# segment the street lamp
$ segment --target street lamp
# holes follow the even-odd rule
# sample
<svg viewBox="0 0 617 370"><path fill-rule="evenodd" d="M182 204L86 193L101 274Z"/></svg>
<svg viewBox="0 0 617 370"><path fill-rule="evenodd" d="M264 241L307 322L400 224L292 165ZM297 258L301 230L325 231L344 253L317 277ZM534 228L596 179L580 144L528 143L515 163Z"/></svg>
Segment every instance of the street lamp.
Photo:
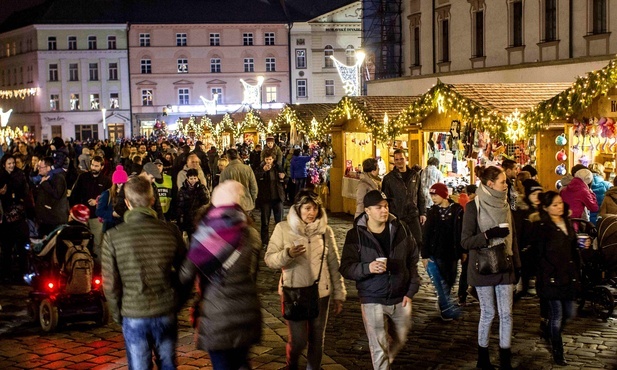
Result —
<svg viewBox="0 0 617 370"><path fill-rule="evenodd" d="M107 134L106 119L106 108L103 108L101 109L103 121L103 128L104 140L108 139L107 138Z"/></svg>

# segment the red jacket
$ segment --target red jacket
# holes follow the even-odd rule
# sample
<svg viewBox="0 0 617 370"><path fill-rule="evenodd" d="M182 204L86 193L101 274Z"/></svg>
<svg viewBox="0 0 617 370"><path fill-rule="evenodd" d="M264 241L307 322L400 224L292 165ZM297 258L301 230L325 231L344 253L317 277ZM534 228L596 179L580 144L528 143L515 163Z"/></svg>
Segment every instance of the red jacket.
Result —
<svg viewBox="0 0 617 370"><path fill-rule="evenodd" d="M585 207L591 212L597 212L599 208L597 202L595 194L591 190L580 178L574 177L568 185L561 190L560 195L565 203L569 205L571 212L571 218L581 218Z"/></svg>

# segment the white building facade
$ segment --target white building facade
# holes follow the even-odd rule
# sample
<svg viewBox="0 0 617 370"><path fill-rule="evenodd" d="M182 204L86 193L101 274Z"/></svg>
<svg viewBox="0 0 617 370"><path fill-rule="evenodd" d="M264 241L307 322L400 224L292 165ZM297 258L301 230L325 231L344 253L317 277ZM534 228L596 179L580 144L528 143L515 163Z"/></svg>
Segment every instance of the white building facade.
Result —
<svg viewBox="0 0 617 370"><path fill-rule="evenodd" d="M417 95L426 92L438 78L447 83L464 83L573 82L577 76L602 67L617 53L617 24L610 21L617 16L617 8L608 0L477 0L458 1L450 0L410 0L403 3L403 23L404 77L369 82L368 95Z"/></svg>
<svg viewBox="0 0 617 370"><path fill-rule="evenodd" d="M27 126L37 140L48 140L57 136L67 139L85 140L90 139L117 139L131 136L129 83L126 24L87 24L57 25L35 24L0 34L0 99L0 106L3 110L14 109L8 125L15 127ZM15 97L15 92L27 92L22 96Z"/></svg>

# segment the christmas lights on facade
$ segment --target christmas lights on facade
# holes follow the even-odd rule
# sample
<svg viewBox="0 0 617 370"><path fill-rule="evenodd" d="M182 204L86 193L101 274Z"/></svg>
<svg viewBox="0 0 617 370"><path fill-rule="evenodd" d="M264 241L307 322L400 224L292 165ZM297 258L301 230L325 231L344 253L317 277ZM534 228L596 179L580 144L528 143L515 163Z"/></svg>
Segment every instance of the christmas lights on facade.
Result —
<svg viewBox="0 0 617 370"><path fill-rule="evenodd" d="M348 66L338 61L335 57L331 55L330 58L333 60L343 84L343 87L347 96L361 96L361 67L363 62L365 58L365 54L360 51L356 53L356 63L352 66Z"/></svg>
<svg viewBox="0 0 617 370"><path fill-rule="evenodd" d="M248 105L252 107L259 105L261 109L261 87L264 81L264 76L257 76L257 85L251 85L242 79L239 79L243 85L244 89L244 95L242 103Z"/></svg>

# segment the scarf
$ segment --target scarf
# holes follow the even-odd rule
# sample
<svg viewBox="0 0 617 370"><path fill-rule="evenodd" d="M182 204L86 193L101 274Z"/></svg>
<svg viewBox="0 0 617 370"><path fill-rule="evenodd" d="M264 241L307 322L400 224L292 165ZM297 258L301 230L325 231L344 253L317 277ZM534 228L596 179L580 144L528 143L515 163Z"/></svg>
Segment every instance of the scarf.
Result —
<svg viewBox="0 0 617 370"><path fill-rule="evenodd" d="M513 255L512 248L513 237L512 233L513 227L511 214L509 205L507 201L507 191L499 191L490 188L480 183L477 193L476 200L478 221L481 232L484 232L494 227L498 227L500 223L509 223L511 232L506 238L494 238L489 241L490 247L504 242L506 246L506 252L509 256Z"/></svg>
<svg viewBox="0 0 617 370"><path fill-rule="evenodd" d="M211 208L202 219L199 223L191 241L187 257L206 277L216 272L221 268L226 270L230 268L240 256L240 251L242 232L247 226L247 219L245 213L237 206L224 206Z"/></svg>

